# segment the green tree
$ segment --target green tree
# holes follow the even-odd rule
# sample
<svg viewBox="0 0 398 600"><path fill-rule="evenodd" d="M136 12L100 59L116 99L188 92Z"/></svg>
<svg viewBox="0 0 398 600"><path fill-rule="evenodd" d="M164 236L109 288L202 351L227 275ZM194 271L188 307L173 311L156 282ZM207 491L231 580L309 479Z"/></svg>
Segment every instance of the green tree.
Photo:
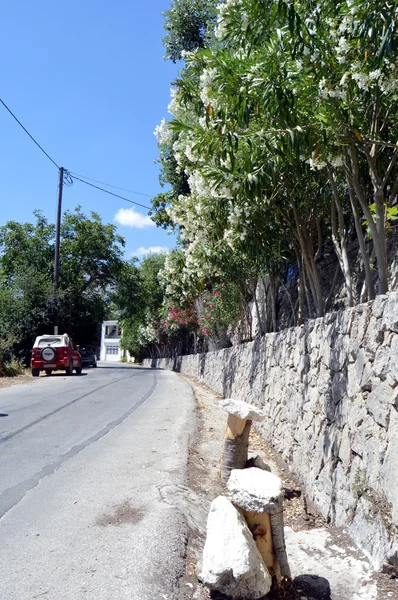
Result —
<svg viewBox="0 0 398 600"><path fill-rule="evenodd" d="M165 58L170 59L175 62L181 59L185 51L192 51L206 46L209 38L208 30L212 30L215 21L216 15L217 0L173 0L171 8L162 14L165 18L164 24L164 28L167 32L163 39L163 44L166 51Z"/></svg>
<svg viewBox="0 0 398 600"><path fill-rule="evenodd" d="M56 306L53 279L54 242L55 230L39 212L35 212L36 223L19 223L12 221L0 228L0 337L9 340L9 353L27 360L34 338L39 335L52 330ZM93 213L88 218L79 208L74 212L66 212L63 217L61 231L61 274L57 302L61 328L73 336L76 342L86 344L95 342L98 332L98 327L109 309L111 290L123 266L122 253L124 240L117 235L115 226L103 224L97 214Z"/></svg>
<svg viewBox="0 0 398 600"><path fill-rule="evenodd" d="M366 0L303 2L261 0L229 0L219 6L215 36L219 43L184 55L185 67L176 83L172 98L172 121L163 123L158 140L170 169L174 168L170 155L175 157L177 177L187 176L188 189L176 195L173 177L165 170L172 187L166 214L181 234L180 258L176 262L171 256L165 272L171 294L199 295L203 288L230 276L235 264L240 264L254 284L263 275L274 281L273 290L278 289L284 262L295 255L300 273L298 321L304 317L304 299L307 306L307 316L323 316L327 301L321 288L317 263L322 245L322 232L328 236L327 242L333 243L346 286L348 306L356 302L347 251L348 235L347 219L354 222L362 257L368 299L374 296L374 272L378 277L379 294L388 290L386 247L388 211L397 199L398 188L397 147L393 135L397 122L397 94L398 8L387 1ZM372 272L370 255L362 232L364 220L371 234L377 269Z"/></svg>
<svg viewBox="0 0 398 600"><path fill-rule="evenodd" d="M112 295L112 301L116 312L119 316L123 328L122 347L127 350L138 360L143 356L146 348L157 340L154 331L154 326L159 320L164 297L164 288L159 278L159 274L165 263L165 254L150 253L143 258L140 263L136 258L124 264L118 278L114 293Z"/></svg>

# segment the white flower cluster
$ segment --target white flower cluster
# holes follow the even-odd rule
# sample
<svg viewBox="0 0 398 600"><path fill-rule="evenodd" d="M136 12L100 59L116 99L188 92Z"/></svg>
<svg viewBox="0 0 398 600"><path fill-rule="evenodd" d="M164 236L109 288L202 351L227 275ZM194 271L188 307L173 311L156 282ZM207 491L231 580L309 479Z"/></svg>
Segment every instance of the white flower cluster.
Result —
<svg viewBox="0 0 398 600"><path fill-rule="evenodd" d="M194 169L189 175L188 181L191 191L197 198L216 199L233 199L234 184L232 176L225 176L226 183L227 184L221 187L217 187L197 169Z"/></svg>
<svg viewBox="0 0 398 600"><path fill-rule="evenodd" d="M222 40L225 36L227 32L227 26L228 14L232 6L238 6L242 4L242 0L227 0L218 6L218 11L217 24L215 28L215 35L216 39ZM248 25L248 18L247 23Z"/></svg>
<svg viewBox="0 0 398 600"><path fill-rule="evenodd" d="M172 136L172 132L169 127L169 123L163 118L160 124L161 125L156 126L155 130L153 132L157 139L159 145L162 145L167 143L171 140Z"/></svg>
<svg viewBox="0 0 398 600"><path fill-rule="evenodd" d="M335 49L337 55L337 59L339 63L345 63L347 59L347 54L349 53L350 49L350 45L346 38L342 36L339 39L338 44Z"/></svg>
<svg viewBox="0 0 398 600"><path fill-rule="evenodd" d="M171 99L169 104L168 107L168 111L171 115L176 116L180 107L178 99L178 90L175 88L171 88L170 91L170 95Z"/></svg>
<svg viewBox="0 0 398 600"><path fill-rule="evenodd" d="M217 74L218 73L216 69L204 69L200 77L200 95L201 99L205 106L211 104L215 109L217 106L214 91L214 79Z"/></svg>
<svg viewBox="0 0 398 600"><path fill-rule="evenodd" d="M329 97L332 98L336 98L342 100L346 100L347 94L346 90L336 88L334 90L326 80L326 78L322 78L319 83L319 94L320 98L324 98L325 99Z"/></svg>
<svg viewBox="0 0 398 600"><path fill-rule="evenodd" d="M156 334L152 324L148 324L144 325L141 325L138 329L138 340L141 344L152 343L156 342L157 340Z"/></svg>
<svg viewBox="0 0 398 600"><path fill-rule="evenodd" d="M310 166L312 171L318 171L324 169L328 164L336 168L343 167L343 160L342 156L336 156L328 155L327 160L321 160L321 157L311 158L306 161Z"/></svg>

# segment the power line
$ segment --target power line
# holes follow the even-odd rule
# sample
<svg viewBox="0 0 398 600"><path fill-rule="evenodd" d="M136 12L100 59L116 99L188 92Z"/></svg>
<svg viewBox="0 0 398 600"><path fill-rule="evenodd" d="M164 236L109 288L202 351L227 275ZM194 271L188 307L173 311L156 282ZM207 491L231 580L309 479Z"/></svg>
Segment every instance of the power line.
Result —
<svg viewBox="0 0 398 600"><path fill-rule="evenodd" d="M133 201L123 196L114 193L110 191L88 182L76 176L71 174L72 178L77 180L89 186L99 190L108 194L126 201L132 204L139 206L148 210L151 210L151 207Z"/></svg>
<svg viewBox="0 0 398 600"><path fill-rule="evenodd" d="M108 194L126 201L132 204L139 206L148 210L152 210L150 207L131 200L125 197L112 192L87 181L85 179L110 187L135 194L152 198L153 196L143 193L134 191L119 187L82 176L78 176L77 174L71 173L65 169L65 183L70 185L73 178L85 184ZM6 109L25 132L45 155L57 168L59 170L60 168L56 162L51 157L42 147L29 132L0 97L0 102Z"/></svg>
<svg viewBox="0 0 398 600"><path fill-rule="evenodd" d="M151 198L155 195L150 195L145 193L139 192L124 188L93 179L93 178L88 177L71 172L72 177L80 177L86 180L90 181L116 189L134 194L143 196Z"/></svg>
<svg viewBox="0 0 398 600"><path fill-rule="evenodd" d="M57 164L50 156L35 139L23 125L9 108L1 98L0 99L1 103L11 115L24 131L46 156L57 168L58 169L60 168Z"/></svg>

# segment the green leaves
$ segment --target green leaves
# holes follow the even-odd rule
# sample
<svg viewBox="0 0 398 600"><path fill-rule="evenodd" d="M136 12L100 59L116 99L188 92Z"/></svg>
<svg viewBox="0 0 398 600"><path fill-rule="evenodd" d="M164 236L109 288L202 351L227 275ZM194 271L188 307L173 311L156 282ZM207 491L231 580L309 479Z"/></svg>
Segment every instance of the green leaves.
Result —
<svg viewBox="0 0 398 600"><path fill-rule="evenodd" d="M208 29L215 20L216 14L217 0L173 0L170 9L163 13L165 20L163 26L167 33L163 39L163 44L166 50L166 54L165 58L170 59L175 62L181 59L184 52L188 52L205 47L210 37L208 34Z"/></svg>
<svg viewBox="0 0 398 600"><path fill-rule="evenodd" d="M14 356L27 358L36 335L51 331L54 324L55 304L55 294L53 282L54 248L54 228L39 212L35 212L36 223L24 223L9 222L0 229L0 337L13 339L10 349ZM61 272L58 304L61 329L73 334L75 341L83 344L96 343L98 325L105 317L109 303L109 288L114 284L123 264L122 257L123 239L117 235L115 226L103 224L98 214L93 213L88 218L78 207L77 211L64 213L61 230Z"/></svg>

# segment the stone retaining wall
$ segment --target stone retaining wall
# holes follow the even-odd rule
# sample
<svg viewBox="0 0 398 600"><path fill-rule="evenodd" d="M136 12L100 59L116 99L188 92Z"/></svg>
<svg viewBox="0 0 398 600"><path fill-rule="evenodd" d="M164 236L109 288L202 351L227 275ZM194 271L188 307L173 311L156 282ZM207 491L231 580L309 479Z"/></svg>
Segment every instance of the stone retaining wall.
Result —
<svg viewBox="0 0 398 600"><path fill-rule="evenodd" d="M281 455L304 485L309 496L327 519L339 526L346 526L355 540L371 557L378 568L385 561L398 566L398 293L380 296L373 302L328 315L324 318L310 321L302 326L267 335L250 343L211 353L145 362L149 366L173 369L194 377L225 397L232 396L252 403L263 408L267 416L259 431Z"/></svg>

